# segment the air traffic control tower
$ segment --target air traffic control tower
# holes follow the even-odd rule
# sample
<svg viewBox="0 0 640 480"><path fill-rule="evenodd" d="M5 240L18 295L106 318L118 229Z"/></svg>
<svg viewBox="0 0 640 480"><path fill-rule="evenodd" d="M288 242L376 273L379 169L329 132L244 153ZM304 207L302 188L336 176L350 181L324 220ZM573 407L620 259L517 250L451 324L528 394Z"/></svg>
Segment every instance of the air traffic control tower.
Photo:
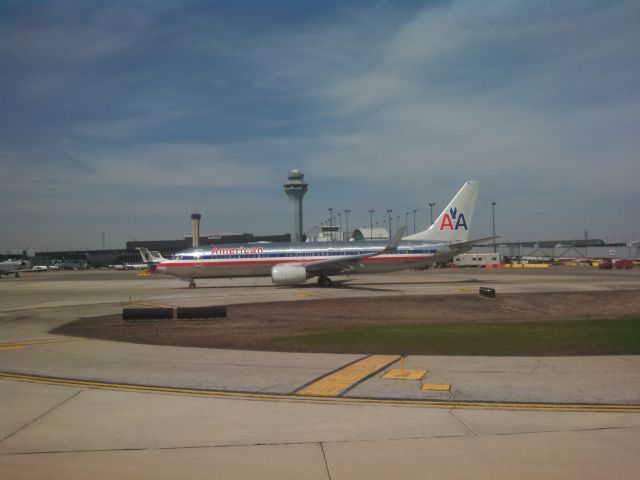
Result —
<svg viewBox="0 0 640 480"><path fill-rule="evenodd" d="M304 183L304 174L297 170L291 170L288 175L288 183L283 185L285 193L288 195L290 204L290 226L291 242L302 242L303 238L302 233L303 220L302 213L302 199L308 188L308 184Z"/></svg>

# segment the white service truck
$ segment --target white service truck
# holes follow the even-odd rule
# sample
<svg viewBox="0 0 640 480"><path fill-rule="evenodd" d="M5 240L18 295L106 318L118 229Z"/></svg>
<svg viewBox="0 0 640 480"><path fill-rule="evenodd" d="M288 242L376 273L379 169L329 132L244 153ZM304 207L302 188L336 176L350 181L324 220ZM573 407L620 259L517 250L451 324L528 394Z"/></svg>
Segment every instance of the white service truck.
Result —
<svg viewBox="0 0 640 480"><path fill-rule="evenodd" d="M453 258L453 265L457 267L483 267L488 264L496 265L504 263L504 258L502 253L464 253Z"/></svg>

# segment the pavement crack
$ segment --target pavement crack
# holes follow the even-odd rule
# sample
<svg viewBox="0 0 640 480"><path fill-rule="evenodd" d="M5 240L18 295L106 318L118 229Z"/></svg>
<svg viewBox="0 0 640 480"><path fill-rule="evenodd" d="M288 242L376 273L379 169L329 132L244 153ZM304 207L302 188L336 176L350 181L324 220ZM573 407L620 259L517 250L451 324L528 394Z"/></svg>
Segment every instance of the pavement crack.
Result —
<svg viewBox="0 0 640 480"><path fill-rule="evenodd" d="M581 428L559 429L542 430L513 432L495 433L484 435L481 436L493 436L497 437L504 436L537 435L541 434L568 433L572 433L591 432L615 430L638 429L638 426L611 426L607 427L589 427Z"/></svg>
<svg viewBox="0 0 640 480"><path fill-rule="evenodd" d="M80 394L83 390L77 390L74 394L67 398L63 400L48 410L32 420L7 436L1 439L0 442L1 443L7 440L35 423L46 416L50 413L63 405L73 399Z"/></svg>
<svg viewBox="0 0 640 480"><path fill-rule="evenodd" d="M258 447L290 446L301 445L321 445L324 453L324 443L339 444L361 443L381 441L393 441L420 440L438 438L460 437L464 435L443 435L441 436L423 436L388 438L354 439L346 440L335 440L319 442L315 441L268 442L242 443L231 443L227 444L168 446L162 447L135 447L92 449L47 450L19 452L1 452L0 456L23 455L62 454L75 453L123 452L132 451L162 451L198 449L212 449Z"/></svg>
<svg viewBox="0 0 640 480"><path fill-rule="evenodd" d="M324 449L324 445L321 441L319 444L320 446L324 461L327 473L327 476L329 480L332 480L330 470L327 459L325 450Z"/></svg>
<svg viewBox="0 0 640 480"><path fill-rule="evenodd" d="M25 452L0 452L0 457L19 455L44 455L78 453L134 452L139 451L166 451L181 450L237 448L256 447L291 446L302 445L320 445L327 469L328 476L331 477L324 448L324 444L352 444L376 442L400 442L420 440L432 440L458 438L469 438L469 435L454 434L450 435L418 436L342 440L308 441L274 442L235 443L212 445L191 445L156 447L140 447L118 448L92 449L48 450ZM474 434L474 436L493 437L505 436L534 435L549 433L581 432L615 430L634 429L640 428L633 426L629 427L605 427L578 429L527 432L497 433L484 435Z"/></svg>
<svg viewBox="0 0 640 480"><path fill-rule="evenodd" d="M474 436L478 436L478 433L477 433L466 423L459 417L456 414L454 410L449 410L449 414L455 418L458 422L462 424L464 428L468 431Z"/></svg>

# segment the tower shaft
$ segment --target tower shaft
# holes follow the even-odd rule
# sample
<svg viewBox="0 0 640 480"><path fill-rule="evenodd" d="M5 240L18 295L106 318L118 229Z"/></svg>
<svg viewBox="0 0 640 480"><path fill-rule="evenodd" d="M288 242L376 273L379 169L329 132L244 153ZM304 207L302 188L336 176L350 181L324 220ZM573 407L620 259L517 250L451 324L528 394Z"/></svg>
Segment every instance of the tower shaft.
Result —
<svg viewBox="0 0 640 480"><path fill-rule="evenodd" d="M288 182L282 186L289 199L290 209L290 233L292 242L301 242L303 239L302 230L303 232L303 220L302 199L308 188L308 184L304 183L304 176L299 170L292 170L288 175Z"/></svg>
<svg viewBox="0 0 640 480"><path fill-rule="evenodd" d="M192 246L196 249L199 245L200 231L200 224L201 214L197 213L191 214L192 224Z"/></svg>

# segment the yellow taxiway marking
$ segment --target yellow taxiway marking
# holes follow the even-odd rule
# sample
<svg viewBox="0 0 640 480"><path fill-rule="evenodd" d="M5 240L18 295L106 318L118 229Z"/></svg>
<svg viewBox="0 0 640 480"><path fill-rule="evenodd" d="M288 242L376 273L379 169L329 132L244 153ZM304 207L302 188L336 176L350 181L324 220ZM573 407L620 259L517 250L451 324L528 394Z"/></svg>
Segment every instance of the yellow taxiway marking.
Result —
<svg viewBox="0 0 640 480"><path fill-rule="evenodd" d="M0 346L0 351L11 350L20 350L24 348L23 346L16 345L14 346Z"/></svg>
<svg viewBox="0 0 640 480"><path fill-rule="evenodd" d="M397 361L400 357L396 355L372 355L345 367L319 379L296 392L299 395L329 397L335 397L343 393L351 387L391 364Z"/></svg>
<svg viewBox="0 0 640 480"><path fill-rule="evenodd" d="M462 292L474 292L474 290L469 288L459 288L459 287L454 290L456 290Z"/></svg>
<svg viewBox="0 0 640 480"><path fill-rule="evenodd" d="M426 391L450 391L450 385L446 384L424 384L421 386L421 390Z"/></svg>
<svg viewBox="0 0 640 480"><path fill-rule="evenodd" d="M320 298L324 298L319 295L314 294L305 292L298 292L297 291L296 296L305 297Z"/></svg>
<svg viewBox="0 0 640 480"><path fill-rule="evenodd" d="M301 403L382 406L421 408L470 409L525 411L560 411L583 412L633 413L640 413L640 404L556 404L468 401L383 399L348 397L318 397L283 394L273 394L240 392L182 388L109 383L85 380L38 376L4 372L0 372L0 379L72 387L99 389L145 393L184 395L244 400L271 401L281 401Z"/></svg>
<svg viewBox="0 0 640 480"><path fill-rule="evenodd" d="M419 370L397 369L392 369L385 373L382 378L389 379L398 379L419 380L423 378L427 374L427 370Z"/></svg>
<svg viewBox="0 0 640 480"><path fill-rule="evenodd" d="M36 339L34 340L27 340L19 341L8 343L0 343L0 349L5 349L22 348L27 346L43 344L47 344L67 342L74 341L81 341L84 339Z"/></svg>

